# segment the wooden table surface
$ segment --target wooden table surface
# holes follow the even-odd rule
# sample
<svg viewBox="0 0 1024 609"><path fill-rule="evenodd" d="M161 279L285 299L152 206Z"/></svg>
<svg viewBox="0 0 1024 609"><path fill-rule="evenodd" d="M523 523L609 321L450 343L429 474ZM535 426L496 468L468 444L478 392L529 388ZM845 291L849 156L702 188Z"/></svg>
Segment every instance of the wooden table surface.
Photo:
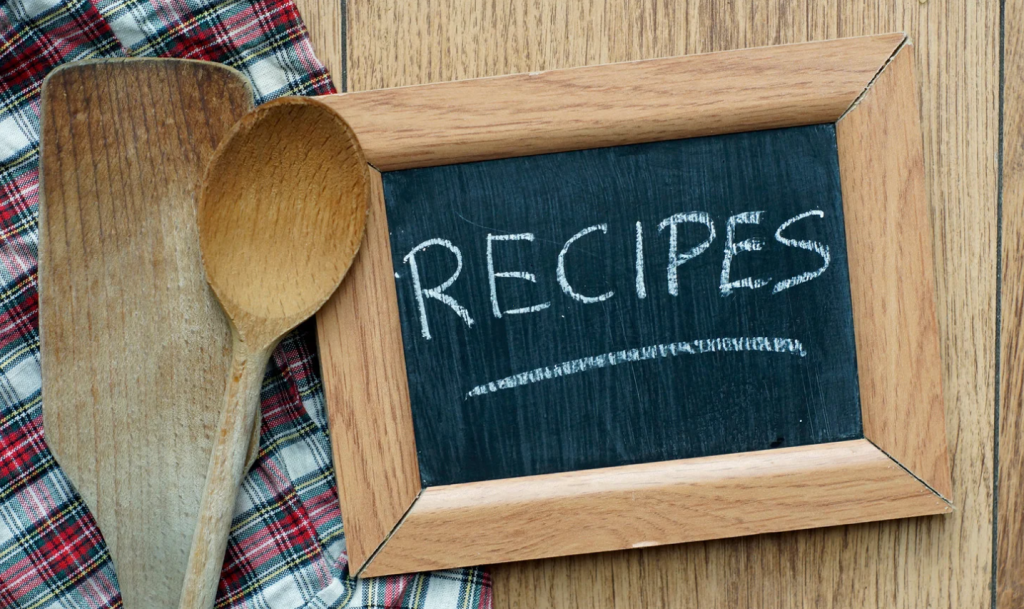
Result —
<svg viewBox="0 0 1024 609"><path fill-rule="evenodd" d="M915 44L933 231L945 389L947 434L953 471L955 513L948 516L878 523L497 566L492 569L496 607L546 608L661 607L949 608L1024 608L1024 341L1020 323L1024 302L1024 0L929 0L822 2L818 0L577 0L297 0L319 57L328 65L338 86L352 91L576 66L905 30Z"/></svg>

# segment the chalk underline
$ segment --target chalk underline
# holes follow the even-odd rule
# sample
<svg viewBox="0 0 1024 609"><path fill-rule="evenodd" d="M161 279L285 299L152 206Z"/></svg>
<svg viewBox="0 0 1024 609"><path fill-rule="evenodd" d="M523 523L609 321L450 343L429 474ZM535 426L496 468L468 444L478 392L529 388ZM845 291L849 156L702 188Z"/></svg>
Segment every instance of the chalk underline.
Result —
<svg viewBox="0 0 1024 609"><path fill-rule="evenodd" d="M566 361L555 365L536 368L474 387L466 395L467 399L521 386L621 364L684 355L695 355L719 352L762 352L788 354L803 357L807 355L803 345L799 340L788 338L762 337L742 337L738 338L716 338L660 344L611 352L599 355Z"/></svg>

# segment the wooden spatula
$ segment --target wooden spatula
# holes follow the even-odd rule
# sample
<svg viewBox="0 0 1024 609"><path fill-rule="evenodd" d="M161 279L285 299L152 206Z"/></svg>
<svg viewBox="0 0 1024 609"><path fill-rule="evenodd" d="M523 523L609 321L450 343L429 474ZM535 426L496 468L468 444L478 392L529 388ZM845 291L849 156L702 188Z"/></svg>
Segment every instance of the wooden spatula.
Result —
<svg viewBox="0 0 1024 609"><path fill-rule="evenodd" d="M231 331L203 276L196 219L195 191L206 164L222 137L252 106L252 91L241 73L215 64L183 60L135 59L71 64L56 70L44 81L42 111L42 196L40 230L40 293L44 423L47 442L96 518L113 557L126 609L177 608L230 364Z"/></svg>

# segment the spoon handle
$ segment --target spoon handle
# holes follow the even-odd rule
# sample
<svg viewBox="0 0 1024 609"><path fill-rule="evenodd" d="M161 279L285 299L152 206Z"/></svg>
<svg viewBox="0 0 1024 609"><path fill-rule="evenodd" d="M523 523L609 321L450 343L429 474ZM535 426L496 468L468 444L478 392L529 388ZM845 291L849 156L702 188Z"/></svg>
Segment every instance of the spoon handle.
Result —
<svg viewBox="0 0 1024 609"><path fill-rule="evenodd" d="M264 373L274 346L251 352L236 336L233 343L232 365L227 381L224 406L216 434L182 592L179 609L209 609L213 607L224 559L230 526L240 486L245 472L248 451L256 414L259 410L259 395Z"/></svg>

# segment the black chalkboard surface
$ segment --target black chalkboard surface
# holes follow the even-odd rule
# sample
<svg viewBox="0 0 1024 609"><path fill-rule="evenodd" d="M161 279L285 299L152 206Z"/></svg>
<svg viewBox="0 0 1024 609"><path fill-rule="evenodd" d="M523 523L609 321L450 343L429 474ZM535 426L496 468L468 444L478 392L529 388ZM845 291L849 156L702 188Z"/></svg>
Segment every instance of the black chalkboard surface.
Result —
<svg viewBox="0 0 1024 609"><path fill-rule="evenodd" d="M431 486L862 438L857 375L835 129L829 124L387 172L383 181L422 485Z"/></svg>

